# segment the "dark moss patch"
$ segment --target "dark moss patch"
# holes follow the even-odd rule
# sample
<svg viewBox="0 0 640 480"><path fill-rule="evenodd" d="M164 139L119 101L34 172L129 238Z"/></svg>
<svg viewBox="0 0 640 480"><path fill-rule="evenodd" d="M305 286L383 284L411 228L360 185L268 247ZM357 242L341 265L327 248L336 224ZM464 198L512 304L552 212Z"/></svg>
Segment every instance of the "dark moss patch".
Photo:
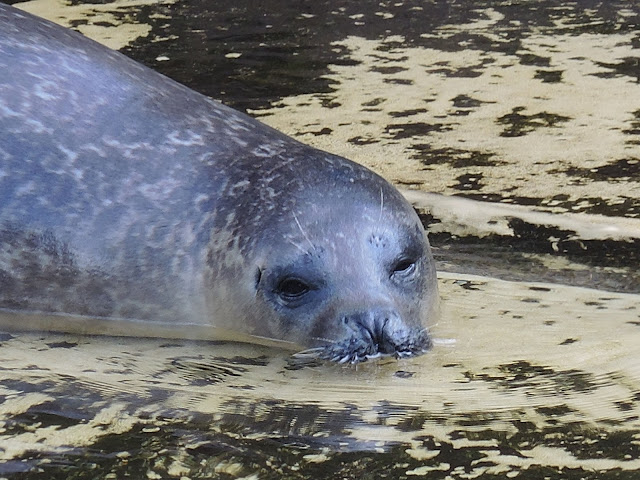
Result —
<svg viewBox="0 0 640 480"><path fill-rule="evenodd" d="M399 370L395 372L393 376L399 378L408 379L406 378L411 378L415 376L415 372L412 372L404 370Z"/></svg>
<svg viewBox="0 0 640 480"><path fill-rule="evenodd" d="M398 118L413 116L422 113L426 113L428 110L424 108L418 108L414 109L409 109L407 110L390 112L389 114L391 117Z"/></svg>
<svg viewBox="0 0 640 480"><path fill-rule="evenodd" d="M534 76L534 78L542 80L543 83L558 83L562 81L563 70L537 70Z"/></svg>
<svg viewBox="0 0 640 480"><path fill-rule="evenodd" d="M459 95L451 99L454 106L458 108L473 109L477 108L484 103L488 103L473 98L466 95Z"/></svg>
<svg viewBox="0 0 640 480"><path fill-rule="evenodd" d="M578 213L587 213L596 214L613 217L624 217L635 218L640 217L640 199L621 195L619 199L611 200L595 197L582 197L571 199L566 195L557 195L548 199L540 199L538 204L543 206L551 204L555 207L561 208L569 212ZM582 177L573 177L579 179Z"/></svg>
<svg viewBox="0 0 640 480"><path fill-rule="evenodd" d="M462 190L466 191L473 190L478 190L482 189L484 185L481 182L483 175L480 173L469 173L457 177L456 180L459 183L455 184L449 185L449 187L457 190Z"/></svg>
<svg viewBox="0 0 640 480"><path fill-rule="evenodd" d="M436 68L428 69L429 73L436 74L440 74L447 77L452 78L477 78L483 74L483 70L484 64L483 64L458 68Z"/></svg>
<svg viewBox="0 0 640 480"><path fill-rule="evenodd" d="M626 159L620 159L607 164L596 167L586 168L571 167L561 173L571 176L583 178L587 178L598 181L610 181L636 179L640 176L640 159L636 158L630 158Z"/></svg>
<svg viewBox="0 0 640 480"><path fill-rule="evenodd" d="M546 407L540 407L536 408L536 412L540 413L542 415L549 417L559 417L575 413L575 410L565 404L561 404L559 405Z"/></svg>
<svg viewBox="0 0 640 480"><path fill-rule="evenodd" d="M528 115L520 113L524 111L526 107L514 107L511 113L498 118L496 121L499 124L507 126L500 135L504 137L516 137L523 136L539 128L543 128L554 127L561 123L565 122L571 119L570 117L544 112Z"/></svg>
<svg viewBox="0 0 640 480"><path fill-rule="evenodd" d="M335 101L335 97L331 96L324 95L319 97L321 102L321 106L324 108L328 108L330 109L340 107L341 105L340 103Z"/></svg>
<svg viewBox="0 0 640 480"><path fill-rule="evenodd" d="M436 165L447 164L455 168L464 168L476 166L489 167L495 167L505 163L495 158L493 153L451 148L434 148L429 144L422 144L414 144L409 148L414 152L411 157L418 160L425 165Z"/></svg>
<svg viewBox="0 0 640 480"><path fill-rule="evenodd" d="M634 137L640 136L640 110L637 110L633 112L632 111L633 119L631 122L630 128L623 130L624 134ZM627 143L632 144L640 144L640 139L632 138L627 141Z"/></svg>
<svg viewBox="0 0 640 480"><path fill-rule="evenodd" d="M383 81L384 83L398 85L413 85L414 83L415 82L411 79L403 79L389 78L385 78Z"/></svg>
<svg viewBox="0 0 640 480"><path fill-rule="evenodd" d="M533 54L529 53L519 54L520 63L524 65L530 65L542 67L548 67L550 64L550 57L543 57Z"/></svg>
<svg viewBox="0 0 640 480"><path fill-rule="evenodd" d="M385 74L393 74L408 70L406 67L394 66L387 67L383 66L375 66L370 69L370 71Z"/></svg>
<svg viewBox="0 0 640 480"><path fill-rule="evenodd" d="M426 136L433 132L443 132L452 130L451 126L440 123L432 124L421 122L415 123L391 124L385 127L385 132L391 139L401 139Z"/></svg>
<svg viewBox="0 0 640 480"><path fill-rule="evenodd" d="M367 107L372 107L380 105L386 101L386 99L382 98L376 98L372 100L363 103L360 105Z"/></svg>
<svg viewBox="0 0 640 480"><path fill-rule="evenodd" d="M594 240L577 239L575 232L548 226L531 224L515 218L508 223L512 229L515 239L525 242L531 249L541 253L548 253L563 254L573 258L580 257L588 257L588 250L593 255L592 259L599 258L609 266L615 265L622 267L627 266L631 263L640 263L640 240L636 239L632 241Z"/></svg>
<svg viewBox="0 0 640 480"><path fill-rule="evenodd" d="M477 291L481 290L481 289L477 287L481 286L485 284L482 282L478 282L470 281L464 280L466 281L456 281L456 285L458 285L464 289L464 290Z"/></svg>
<svg viewBox="0 0 640 480"><path fill-rule="evenodd" d="M317 136L330 135L333 131L331 128L325 127L319 130L315 130L301 131L297 133L297 136L302 136L307 134L311 134L315 136Z"/></svg>
<svg viewBox="0 0 640 480"><path fill-rule="evenodd" d="M617 401L615 402L614 402L619 410L624 412L631 411L634 409L634 402Z"/></svg>
<svg viewBox="0 0 640 480"><path fill-rule="evenodd" d="M103 27L115 27L118 25L116 24L111 22L103 21L95 21L97 22L92 22L92 25ZM111 3L116 0L111 0L107 2L99 1L94 2L96 3ZM87 3L91 3L93 2L89 2Z"/></svg>
<svg viewBox="0 0 640 480"><path fill-rule="evenodd" d="M536 298L527 297L520 300L524 303L532 303L536 304L540 303L540 300Z"/></svg>
<svg viewBox="0 0 640 480"><path fill-rule="evenodd" d="M379 139L375 138L368 138L360 136L356 136L349 139L347 141L355 145L365 145L377 143L379 142Z"/></svg>
<svg viewBox="0 0 640 480"><path fill-rule="evenodd" d="M63 348L67 349L76 347L79 343L63 341L61 342L57 342L47 343L46 345L51 348Z"/></svg>
<svg viewBox="0 0 640 480"><path fill-rule="evenodd" d="M434 253L439 269L447 271L457 271L518 281L525 281L534 278L547 282L589 287L597 284L604 290L623 292L640 292L640 239L627 241L586 239L577 238L575 232L547 226L531 224L515 218L509 221L512 235L488 235L480 238L474 235L462 236L453 235L447 232L429 232L430 243L435 247ZM545 262L544 255L555 256L564 256L571 261L589 267L581 270L559 268L551 270ZM417 211L428 232L429 226L441 223L439 219L430 214ZM613 267L621 271L612 271Z"/></svg>
<svg viewBox="0 0 640 480"><path fill-rule="evenodd" d="M628 76L632 78L637 82L640 82L640 57L625 57L619 63L596 62L596 64L609 70L609 72L601 72L592 74L592 75L603 78L611 78L621 76Z"/></svg>

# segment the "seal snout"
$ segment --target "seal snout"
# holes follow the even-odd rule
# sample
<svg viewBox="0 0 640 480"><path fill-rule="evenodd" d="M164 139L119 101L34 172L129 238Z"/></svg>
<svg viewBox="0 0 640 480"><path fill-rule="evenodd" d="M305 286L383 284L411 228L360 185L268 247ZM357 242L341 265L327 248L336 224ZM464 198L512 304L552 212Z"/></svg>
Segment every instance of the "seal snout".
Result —
<svg viewBox="0 0 640 480"><path fill-rule="evenodd" d="M420 354L429 349L431 345L431 341L426 329L421 328L417 329L408 327L396 311L381 309L373 309L353 313L342 317L341 322L344 327L345 333L344 339L326 346L318 350L322 358L343 363L355 363L367 360L369 358L388 355L393 355L397 357L408 357Z"/></svg>

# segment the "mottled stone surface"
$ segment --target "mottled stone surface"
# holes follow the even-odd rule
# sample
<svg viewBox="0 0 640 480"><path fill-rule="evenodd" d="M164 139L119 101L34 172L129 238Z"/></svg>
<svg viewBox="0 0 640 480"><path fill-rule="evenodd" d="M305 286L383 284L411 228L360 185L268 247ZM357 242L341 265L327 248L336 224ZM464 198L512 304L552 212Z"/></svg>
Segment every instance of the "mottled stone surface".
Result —
<svg viewBox="0 0 640 480"><path fill-rule="evenodd" d="M433 354L409 361L369 363L353 368L298 364L273 351L221 345L215 357L208 346L153 342L21 335L3 337L0 358L4 371L2 419L5 432L0 439L4 472L33 469L25 478L79 478L89 470L112 476L255 478L531 478L604 480L636 477L638 469L640 374L637 364L639 336L638 110L638 8L631 1L434 2L290 2L282 0L258 4L233 1L63 6L51 16L124 47L128 54L205 93L251 113L301 140L364 163L403 187L429 227L441 271L443 318L432 330L437 341ZM116 38L115 31L146 31L148 36Z"/></svg>

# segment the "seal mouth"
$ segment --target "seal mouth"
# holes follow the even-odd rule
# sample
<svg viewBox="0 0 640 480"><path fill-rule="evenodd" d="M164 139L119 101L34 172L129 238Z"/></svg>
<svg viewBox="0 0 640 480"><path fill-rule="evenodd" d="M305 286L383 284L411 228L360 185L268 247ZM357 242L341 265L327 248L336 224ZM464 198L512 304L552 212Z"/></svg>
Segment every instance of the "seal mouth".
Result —
<svg viewBox="0 0 640 480"><path fill-rule="evenodd" d="M304 350L293 355L295 358L302 359L323 360L342 364L349 363L354 364L377 358L393 356L397 359L414 357L427 352L432 346L432 341L426 328L409 334L400 339L394 339L392 347L389 349L389 341L381 342L373 342L368 339L357 336L352 336L342 341L333 341L329 344ZM327 342L330 340L322 339Z"/></svg>

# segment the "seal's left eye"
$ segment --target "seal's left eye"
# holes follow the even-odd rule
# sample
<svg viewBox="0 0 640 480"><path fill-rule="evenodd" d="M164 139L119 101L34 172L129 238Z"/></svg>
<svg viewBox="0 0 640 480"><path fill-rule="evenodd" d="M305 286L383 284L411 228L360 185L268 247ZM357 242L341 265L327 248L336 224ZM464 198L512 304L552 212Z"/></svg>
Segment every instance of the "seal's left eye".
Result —
<svg viewBox="0 0 640 480"><path fill-rule="evenodd" d="M410 258L403 258L398 261L393 268L392 275L407 275L412 274L416 267L416 261Z"/></svg>
<svg viewBox="0 0 640 480"><path fill-rule="evenodd" d="M310 289L308 285L300 280L295 278L286 278L279 283L277 288L277 292L283 299L288 300L294 300L299 298L306 294Z"/></svg>

